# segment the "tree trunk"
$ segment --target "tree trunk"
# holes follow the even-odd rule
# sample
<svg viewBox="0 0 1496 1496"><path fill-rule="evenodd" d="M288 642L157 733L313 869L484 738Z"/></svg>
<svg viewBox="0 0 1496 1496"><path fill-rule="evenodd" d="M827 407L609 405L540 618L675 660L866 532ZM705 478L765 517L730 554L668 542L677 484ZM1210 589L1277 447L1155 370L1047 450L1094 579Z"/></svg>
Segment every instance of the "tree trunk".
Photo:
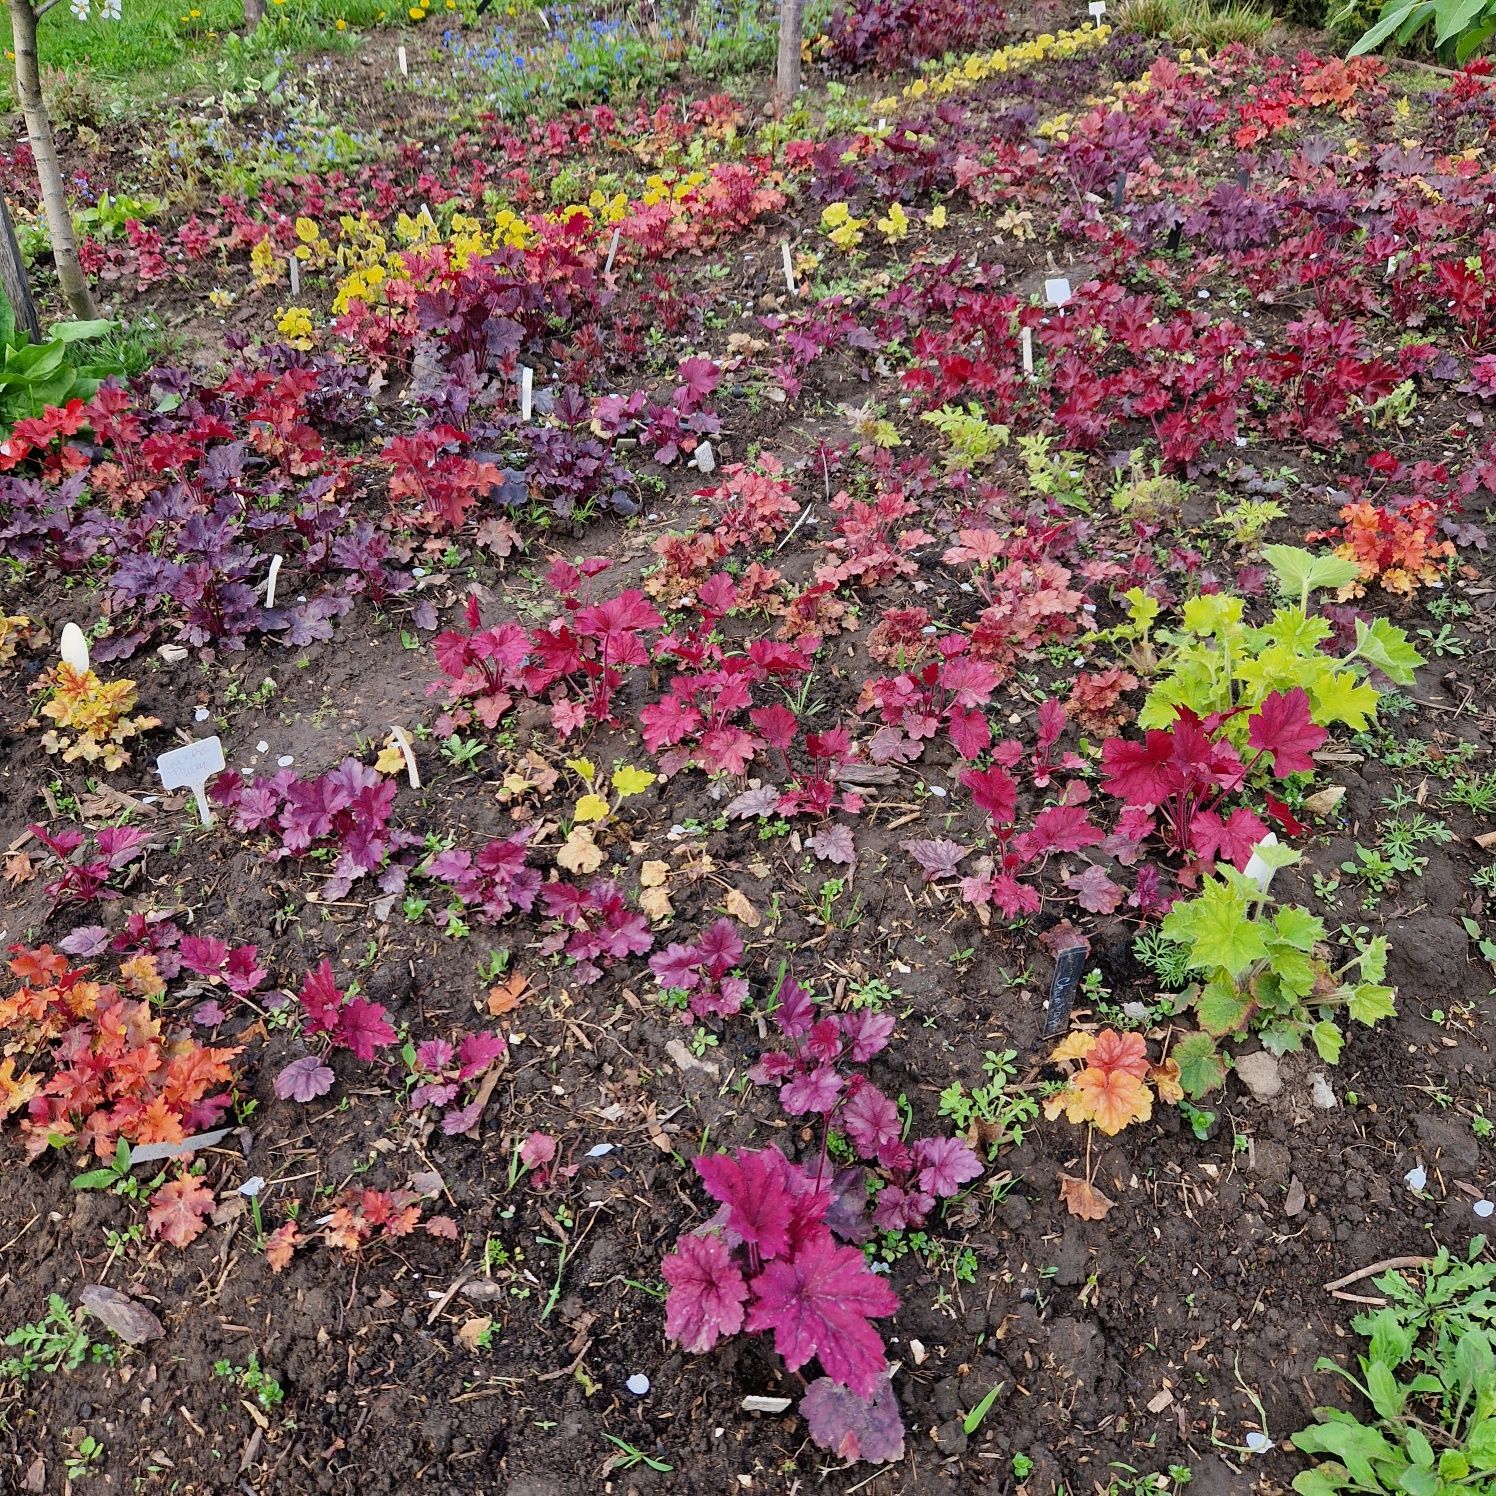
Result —
<svg viewBox="0 0 1496 1496"><path fill-rule="evenodd" d="M252 34L258 27L265 15L265 0L244 0L245 31Z"/></svg>
<svg viewBox="0 0 1496 1496"><path fill-rule="evenodd" d="M34 343L41 341L41 330L24 263L15 234L7 201L0 194L0 284L9 303L16 327Z"/></svg>
<svg viewBox="0 0 1496 1496"><path fill-rule="evenodd" d="M778 108L789 108L801 89L801 63L803 0L780 0L780 23L775 98Z"/></svg>
<svg viewBox="0 0 1496 1496"><path fill-rule="evenodd" d="M43 205L56 269L62 292L75 318L94 319L99 313L78 259L76 243L51 125L40 83L37 43L37 14L30 0L8 0L12 24L17 94L41 186Z"/></svg>

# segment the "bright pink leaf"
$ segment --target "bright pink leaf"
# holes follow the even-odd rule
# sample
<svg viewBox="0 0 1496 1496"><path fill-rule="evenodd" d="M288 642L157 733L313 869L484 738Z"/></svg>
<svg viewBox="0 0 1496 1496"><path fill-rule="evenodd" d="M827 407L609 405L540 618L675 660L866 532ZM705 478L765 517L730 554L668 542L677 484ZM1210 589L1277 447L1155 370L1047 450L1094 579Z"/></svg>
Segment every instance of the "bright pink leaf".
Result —
<svg viewBox="0 0 1496 1496"><path fill-rule="evenodd" d="M666 1302L665 1333L690 1353L705 1353L720 1340L742 1329L747 1286L722 1239L715 1234L682 1236L673 1252L663 1259L661 1273L670 1287Z"/></svg>

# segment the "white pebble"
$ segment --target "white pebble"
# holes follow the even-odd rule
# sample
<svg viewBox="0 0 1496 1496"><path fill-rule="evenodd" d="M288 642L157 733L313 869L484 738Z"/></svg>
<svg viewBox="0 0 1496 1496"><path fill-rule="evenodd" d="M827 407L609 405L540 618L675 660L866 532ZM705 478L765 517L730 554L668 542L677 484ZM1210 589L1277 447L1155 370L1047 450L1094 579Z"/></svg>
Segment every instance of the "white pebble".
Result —
<svg viewBox="0 0 1496 1496"><path fill-rule="evenodd" d="M1427 1183L1427 1171L1423 1166L1419 1165L1408 1171L1404 1178L1404 1184L1411 1191L1417 1192L1423 1190Z"/></svg>
<svg viewBox="0 0 1496 1496"><path fill-rule="evenodd" d="M262 754L267 753L269 749L268 741L262 740L256 743L256 752Z"/></svg>
<svg viewBox="0 0 1496 1496"><path fill-rule="evenodd" d="M263 1177L257 1175L246 1180L238 1189L238 1193L251 1198L258 1195L265 1186L265 1181Z"/></svg>
<svg viewBox="0 0 1496 1496"><path fill-rule="evenodd" d="M295 761L292 755L286 754L278 757L277 761L277 765L282 768L291 766Z"/></svg>
<svg viewBox="0 0 1496 1496"><path fill-rule="evenodd" d="M603 1157L611 1153L615 1149L615 1145L608 1143L602 1143L590 1148L585 1156L589 1158L596 1158Z"/></svg>
<svg viewBox="0 0 1496 1496"><path fill-rule="evenodd" d="M200 722L207 720L210 714L207 708L200 706L195 711L194 716L194 720Z"/></svg>
<svg viewBox="0 0 1496 1496"><path fill-rule="evenodd" d="M1252 1453L1261 1454L1271 1451L1274 1447L1274 1443L1266 1434L1255 1430L1247 1433L1245 1437L1245 1445Z"/></svg>
<svg viewBox="0 0 1496 1496"><path fill-rule="evenodd" d="M1486 1199L1481 1199L1473 1203L1473 1209L1478 1218L1485 1219L1490 1218L1496 1211L1496 1203Z"/></svg>
<svg viewBox="0 0 1496 1496"><path fill-rule="evenodd" d="M649 1392L651 1384L649 1378L641 1373L632 1376L628 1379L626 1385L628 1390L637 1396L644 1396Z"/></svg>

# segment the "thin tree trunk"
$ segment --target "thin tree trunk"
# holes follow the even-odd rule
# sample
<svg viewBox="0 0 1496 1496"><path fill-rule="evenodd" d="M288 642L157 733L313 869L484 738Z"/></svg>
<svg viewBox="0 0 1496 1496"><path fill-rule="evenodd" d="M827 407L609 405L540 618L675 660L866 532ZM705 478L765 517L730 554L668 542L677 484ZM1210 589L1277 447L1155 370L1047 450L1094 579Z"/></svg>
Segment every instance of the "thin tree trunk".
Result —
<svg viewBox="0 0 1496 1496"><path fill-rule="evenodd" d="M32 342L41 342L41 330L24 263L16 237L8 202L0 194L0 280L18 330L23 330Z"/></svg>
<svg viewBox="0 0 1496 1496"><path fill-rule="evenodd" d="M40 83L37 43L37 13L30 0L8 0L12 24L17 93L41 186L44 211L60 286L72 313L79 319L93 319L99 314L78 258L75 236L66 197L63 176Z"/></svg>
<svg viewBox="0 0 1496 1496"><path fill-rule="evenodd" d="M244 0L244 8L245 28L247 32L252 33L258 28L266 13L265 0Z"/></svg>
<svg viewBox="0 0 1496 1496"><path fill-rule="evenodd" d="M801 80L801 63L803 0L780 0L780 23L775 98L776 104L781 108L787 108L793 103L800 90Z"/></svg>

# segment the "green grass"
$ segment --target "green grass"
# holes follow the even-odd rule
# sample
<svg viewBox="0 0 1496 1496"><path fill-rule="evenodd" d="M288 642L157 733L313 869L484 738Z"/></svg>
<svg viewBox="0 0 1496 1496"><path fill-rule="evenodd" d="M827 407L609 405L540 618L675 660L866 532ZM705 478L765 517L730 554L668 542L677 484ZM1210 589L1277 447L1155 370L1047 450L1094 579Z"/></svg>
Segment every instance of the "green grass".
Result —
<svg viewBox="0 0 1496 1496"><path fill-rule="evenodd" d="M1203 47L1212 52L1232 43L1240 43L1250 46L1262 43L1274 24L1274 15L1242 0L1231 0L1224 4L1213 4L1208 0L1122 0L1113 21L1119 29L1138 32L1151 37L1165 35L1186 46Z"/></svg>
<svg viewBox="0 0 1496 1496"><path fill-rule="evenodd" d="M57 5L38 25L39 53L49 91L87 88L91 80L107 94L125 97L115 86L148 74L164 75L151 93L156 102L179 91L180 85L213 84L222 65L252 67L279 53L351 44L353 33L406 14L398 5L391 12L389 0L268 0L266 20L253 37L243 37L243 0L124 0L121 21L77 20L66 3ZM10 46L9 16L0 14L0 33L8 53ZM136 97L129 101L143 107L152 100ZM10 94L8 70L2 87Z"/></svg>

